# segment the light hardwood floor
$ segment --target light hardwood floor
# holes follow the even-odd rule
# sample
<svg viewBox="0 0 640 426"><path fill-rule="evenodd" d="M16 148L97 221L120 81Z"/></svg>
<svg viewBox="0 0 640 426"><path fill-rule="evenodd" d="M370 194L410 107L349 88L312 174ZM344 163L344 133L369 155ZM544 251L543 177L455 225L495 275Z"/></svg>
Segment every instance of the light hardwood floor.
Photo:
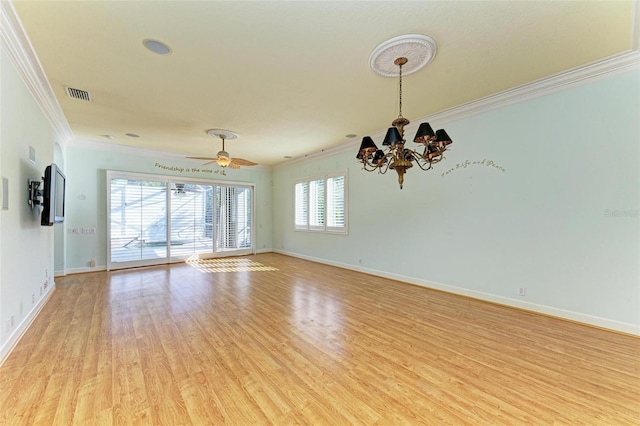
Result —
<svg viewBox="0 0 640 426"><path fill-rule="evenodd" d="M194 425L221 424L245 425L442 424L508 424L623 425L640 424L640 339L560 320L272 253L246 257L112 272L100 272L57 278L55 293L0 370L0 425L72 425L113 424Z"/></svg>

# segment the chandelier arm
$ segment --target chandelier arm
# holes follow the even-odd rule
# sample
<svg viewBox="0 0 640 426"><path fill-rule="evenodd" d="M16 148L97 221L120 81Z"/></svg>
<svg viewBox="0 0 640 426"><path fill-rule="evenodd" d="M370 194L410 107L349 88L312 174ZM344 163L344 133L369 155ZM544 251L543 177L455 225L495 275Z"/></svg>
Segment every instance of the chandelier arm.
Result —
<svg viewBox="0 0 640 426"><path fill-rule="evenodd" d="M379 167L379 171L377 171L381 174L385 174L388 171L390 163L388 160L384 165Z"/></svg>
<svg viewBox="0 0 640 426"><path fill-rule="evenodd" d="M444 151L442 151L440 155L440 156L441 157L436 160L431 162L432 164L436 164L447 158L443 155Z"/></svg>
<svg viewBox="0 0 640 426"><path fill-rule="evenodd" d="M432 163L429 162L423 159L419 159L421 160L416 160L416 164L424 171L426 171L432 169ZM429 166L425 168L422 163L425 163L423 164L427 165Z"/></svg>
<svg viewBox="0 0 640 426"><path fill-rule="evenodd" d="M415 151L416 150L405 149L405 151L403 152L407 153L407 152L411 154L411 155L416 161L422 159L422 156Z"/></svg>
<svg viewBox="0 0 640 426"><path fill-rule="evenodd" d="M369 159L364 159L366 160L362 162L363 166L363 168L365 171L372 172L379 168L379 166L375 164L370 162Z"/></svg>
<svg viewBox="0 0 640 426"><path fill-rule="evenodd" d="M418 153L414 150L407 150L411 155L415 161L418 166L424 171L430 170L432 167L432 163L426 160ZM423 164L428 166L429 167L424 168Z"/></svg>

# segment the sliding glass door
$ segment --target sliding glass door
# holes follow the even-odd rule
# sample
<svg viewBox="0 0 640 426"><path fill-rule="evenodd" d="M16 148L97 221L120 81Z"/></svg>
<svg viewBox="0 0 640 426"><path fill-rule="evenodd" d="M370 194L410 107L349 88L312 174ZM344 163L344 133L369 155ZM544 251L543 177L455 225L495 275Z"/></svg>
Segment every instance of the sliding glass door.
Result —
<svg viewBox="0 0 640 426"><path fill-rule="evenodd" d="M177 260L184 260L200 253L213 253L213 185L182 183L175 183L173 188L170 192L170 203L171 207L170 220L170 228L171 258Z"/></svg>
<svg viewBox="0 0 640 426"><path fill-rule="evenodd" d="M166 233L167 229L166 225L167 217L166 211L167 201L166 183L157 181L115 178L110 181L110 231L111 263L125 263L131 266L138 266L142 264L149 264L162 263L166 257L168 252Z"/></svg>
<svg viewBox="0 0 640 426"><path fill-rule="evenodd" d="M226 251L251 250L252 246L251 226L252 208L251 187L223 186L218 186L216 189L216 250L220 252Z"/></svg>
<svg viewBox="0 0 640 426"><path fill-rule="evenodd" d="M253 215L253 187L249 185L210 182L193 179L177 181L167 177L109 171L107 175L108 205L108 269L113 269L158 264L189 259L254 253L254 247L252 223Z"/></svg>

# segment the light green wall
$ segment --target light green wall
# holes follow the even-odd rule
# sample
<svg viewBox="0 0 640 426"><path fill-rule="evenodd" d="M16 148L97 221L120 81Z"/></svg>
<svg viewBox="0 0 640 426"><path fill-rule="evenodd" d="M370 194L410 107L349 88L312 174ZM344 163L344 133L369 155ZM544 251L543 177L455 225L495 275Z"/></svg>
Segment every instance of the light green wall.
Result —
<svg viewBox="0 0 640 426"><path fill-rule="evenodd" d="M66 247L66 264L67 272L82 271L89 267L90 260L95 257L98 268L106 266L107 235L106 194L106 171L111 170L221 181L229 181L255 184L256 223L256 250L270 250L272 246L271 170L243 168L238 170L227 169L224 175L214 173L220 169L216 166L202 167L201 162L177 158L168 158L152 152L128 151L123 148L115 149L95 143L88 143L83 147L81 142L75 142L67 148L67 217L65 222L66 228L97 228L97 234L67 234Z"/></svg>
<svg viewBox="0 0 640 426"><path fill-rule="evenodd" d="M274 170L274 250L337 264L514 305L631 331L640 332L639 222L638 218L639 194L640 87L637 71L582 85L446 124L445 128L454 141L446 160L427 173L414 168L406 174L404 190L399 189L394 171L384 175L362 171L355 159L356 150L326 158L279 167ZM348 169L349 236L313 234L293 231L293 184L300 177ZM526 287L526 297L517 296L519 287ZM487 166L488 160L505 169Z"/></svg>
<svg viewBox="0 0 640 426"><path fill-rule="evenodd" d="M1 194L2 199L8 197L8 210L0 210L0 363L34 315L38 305L53 287L53 244L54 227L41 227L40 222L40 207L32 210L27 201L27 179L40 181L46 167L53 159L54 131L27 89L4 51L0 49L0 176L8 179L8 193ZM36 149L36 164L31 163L29 159L29 145ZM48 284L47 289L43 289L45 280Z"/></svg>

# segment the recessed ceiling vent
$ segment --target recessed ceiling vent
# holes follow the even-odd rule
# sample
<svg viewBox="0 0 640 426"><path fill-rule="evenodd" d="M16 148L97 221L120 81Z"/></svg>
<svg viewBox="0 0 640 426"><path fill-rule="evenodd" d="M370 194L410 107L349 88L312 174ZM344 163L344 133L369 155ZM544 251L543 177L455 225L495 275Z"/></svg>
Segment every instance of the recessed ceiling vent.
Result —
<svg viewBox="0 0 640 426"><path fill-rule="evenodd" d="M90 102L91 100L90 93L87 91L67 86L65 86L66 91L68 96L71 98Z"/></svg>

